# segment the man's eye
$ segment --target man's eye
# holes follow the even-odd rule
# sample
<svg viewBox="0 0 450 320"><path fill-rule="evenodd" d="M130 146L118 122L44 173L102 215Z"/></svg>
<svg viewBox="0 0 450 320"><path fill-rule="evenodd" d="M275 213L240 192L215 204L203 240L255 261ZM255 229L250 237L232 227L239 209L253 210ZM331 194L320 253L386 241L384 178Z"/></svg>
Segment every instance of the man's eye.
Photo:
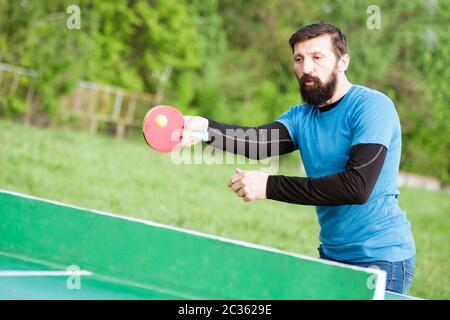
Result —
<svg viewBox="0 0 450 320"><path fill-rule="evenodd" d="M295 62L300 62L303 60L301 58L297 58L296 57Z"/></svg>
<svg viewBox="0 0 450 320"><path fill-rule="evenodd" d="M314 57L316 60L321 59L323 58L320 56L316 56Z"/></svg>

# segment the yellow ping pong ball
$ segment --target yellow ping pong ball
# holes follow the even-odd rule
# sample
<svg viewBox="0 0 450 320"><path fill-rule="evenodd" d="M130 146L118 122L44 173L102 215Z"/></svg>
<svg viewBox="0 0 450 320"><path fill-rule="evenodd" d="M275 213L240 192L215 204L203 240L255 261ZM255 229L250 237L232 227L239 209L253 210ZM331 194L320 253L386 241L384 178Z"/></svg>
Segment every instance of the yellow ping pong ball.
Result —
<svg viewBox="0 0 450 320"><path fill-rule="evenodd" d="M156 116L154 121L155 121L156 126L160 128L163 128L167 126L167 121L168 123L167 117L163 115L160 115Z"/></svg>

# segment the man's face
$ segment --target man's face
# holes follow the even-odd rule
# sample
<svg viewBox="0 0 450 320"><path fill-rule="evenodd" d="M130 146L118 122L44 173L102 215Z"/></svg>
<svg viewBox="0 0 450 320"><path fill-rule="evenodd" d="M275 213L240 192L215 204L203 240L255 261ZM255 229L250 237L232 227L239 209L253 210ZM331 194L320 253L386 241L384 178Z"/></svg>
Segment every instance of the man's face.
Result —
<svg viewBox="0 0 450 320"><path fill-rule="evenodd" d="M299 82L301 96L305 102L316 107L324 105L333 95L336 89L338 77L337 59L332 49L332 45L330 36L326 35L295 44L293 53L295 64L294 63L295 72Z"/></svg>

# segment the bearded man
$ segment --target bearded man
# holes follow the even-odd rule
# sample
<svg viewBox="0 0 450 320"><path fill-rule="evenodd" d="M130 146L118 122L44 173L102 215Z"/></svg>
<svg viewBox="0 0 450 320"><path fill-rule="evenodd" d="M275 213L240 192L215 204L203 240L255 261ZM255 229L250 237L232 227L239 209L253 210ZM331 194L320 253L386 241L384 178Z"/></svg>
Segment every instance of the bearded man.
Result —
<svg viewBox="0 0 450 320"><path fill-rule="evenodd" d="M229 187L246 202L268 199L300 205L315 205L320 227L320 245L318 249L320 258L363 267L377 267L387 272L386 290L406 294L410 286L415 270L415 246L410 224L405 213L399 207L397 181L401 152L401 131L400 122L393 102L381 92L364 86L350 83L346 74L350 59L346 37L337 27L324 23L307 25L295 32L289 40L293 55L295 73L297 78L303 103L292 107L273 122L259 127L243 127L221 123L205 117L185 116L185 132L192 130L207 130L211 139L206 143L214 147L253 159L275 156L299 150L307 177L275 175L270 175L264 172L238 170L228 181ZM183 145L192 145L200 140L185 133L183 137Z"/></svg>

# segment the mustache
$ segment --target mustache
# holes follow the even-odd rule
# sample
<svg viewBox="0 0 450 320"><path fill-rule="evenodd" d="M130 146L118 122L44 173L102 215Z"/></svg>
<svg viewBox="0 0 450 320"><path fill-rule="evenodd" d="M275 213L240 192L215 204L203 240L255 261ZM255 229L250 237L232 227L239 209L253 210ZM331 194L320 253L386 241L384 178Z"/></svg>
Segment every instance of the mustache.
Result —
<svg viewBox="0 0 450 320"><path fill-rule="evenodd" d="M319 84L321 83L320 79L309 74L305 74L298 80L302 83L300 84L305 84L307 82L314 82L315 84Z"/></svg>

